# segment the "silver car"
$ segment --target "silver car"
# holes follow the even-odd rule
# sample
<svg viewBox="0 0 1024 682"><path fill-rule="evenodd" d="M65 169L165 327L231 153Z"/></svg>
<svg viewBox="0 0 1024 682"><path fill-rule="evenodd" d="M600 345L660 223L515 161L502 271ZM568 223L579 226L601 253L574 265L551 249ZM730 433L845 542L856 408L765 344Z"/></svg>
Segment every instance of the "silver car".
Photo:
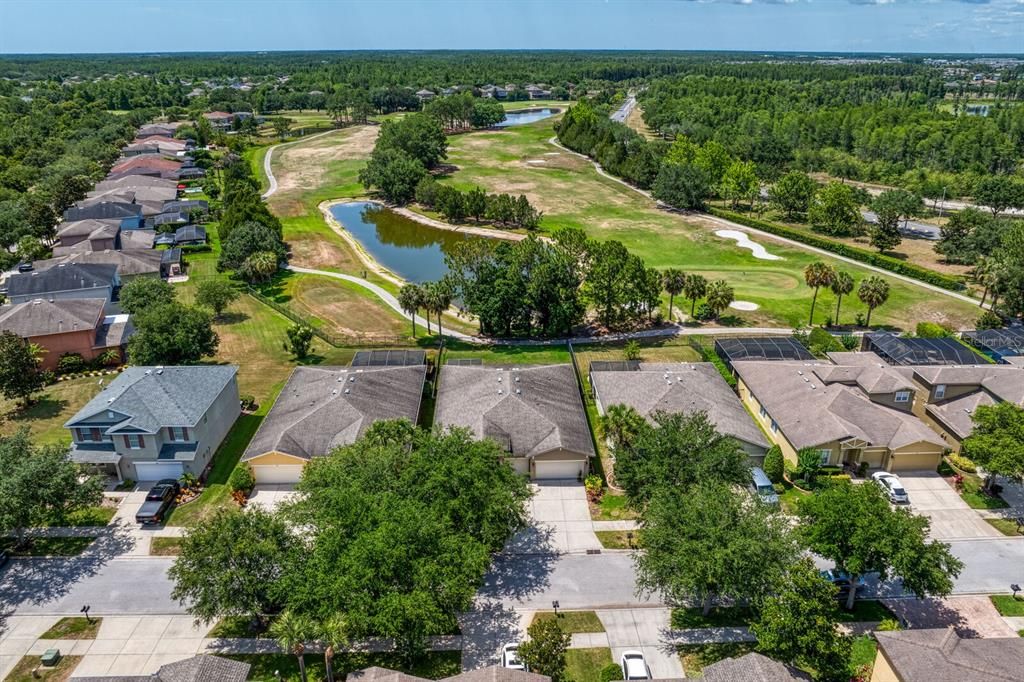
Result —
<svg viewBox="0 0 1024 682"><path fill-rule="evenodd" d="M872 475L873 480L882 487L890 501L897 504L909 504L910 500L906 490L897 476L887 472L877 472Z"/></svg>

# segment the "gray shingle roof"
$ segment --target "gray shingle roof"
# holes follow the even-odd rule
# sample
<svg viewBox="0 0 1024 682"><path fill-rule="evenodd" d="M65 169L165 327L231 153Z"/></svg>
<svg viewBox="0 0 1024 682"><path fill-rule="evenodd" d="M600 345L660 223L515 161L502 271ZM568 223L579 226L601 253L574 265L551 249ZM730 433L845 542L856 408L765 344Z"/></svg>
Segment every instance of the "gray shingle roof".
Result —
<svg viewBox="0 0 1024 682"><path fill-rule="evenodd" d="M984 388L1002 400L1024 405L1024 368L1013 365L986 365L948 367L934 366L913 367L914 375L922 382L932 386L941 384L963 386L978 386Z"/></svg>
<svg viewBox="0 0 1024 682"><path fill-rule="evenodd" d="M84 236L90 239L110 238L115 237L120 229L120 218L104 219L89 218L88 219L64 222L57 226L57 237L61 239Z"/></svg>
<svg viewBox="0 0 1024 682"><path fill-rule="evenodd" d="M704 411L713 424L723 433L748 443L767 449L770 445L759 427L755 424L737 396L711 363L641 363L637 371L591 371L591 380L604 408L620 403L630 406L647 419L655 412L691 414Z"/></svg>
<svg viewBox="0 0 1024 682"><path fill-rule="evenodd" d="M791 444L798 449L855 437L872 445L896 449L919 441L945 447L944 441L915 416L870 401L861 389L838 383L824 383L814 372L834 367L823 363L766 362L762 361L738 361L732 364L739 376L772 417Z"/></svg>
<svg viewBox="0 0 1024 682"><path fill-rule="evenodd" d="M875 636L880 649L903 682L963 682L974 680L1021 682L1024 678L1024 638L961 639L952 629L922 629L916 630L876 632Z"/></svg>
<svg viewBox="0 0 1024 682"><path fill-rule="evenodd" d="M160 272L161 255L159 251L140 249L132 249L125 251L111 250L76 252L59 257L35 262L36 270L48 270L63 264L102 264L113 265L121 276L131 276L156 274Z"/></svg>
<svg viewBox="0 0 1024 682"><path fill-rule="evenodd" d="M438 682L549 682L551 678L539 674L505 668L497 665L493 665L444 678ZM430 682L426 679L389 669L378 667L372 667L361 670L353 671L346 676L346 682Z"/></svg>
<svg viewBox="0 0 1024 682"><path fill-rule="evenodd" d="M810 681L812 677L806 673L769 658L757 653L750 653L737 658L728 658L705 667L703 671L703 677L708 682L777 682Z"/></svg>
<svg viewBox="0 0 1024 682"><path fill-rule="evenodd" d="M480 366L444 366L441 371L440 385L435 408L435 423L447 427L451 426L467 428L477 438L491 437L516 456L531 457L560 448L593 457L593 445L574 371L570 364L545 366L522 366L507 368Z"/></svg>
<svg viewBox="0 0 1024 682"><path fill-rule="evenodd" d="M202 365L198 366L171 366L162 368L141 366L129 367L64 424L68 428L79 421L108 410L130 416L119 427L131 425L151 434L164 426L194 426L237 372L238 367L230 365Z"/></svg>
<svg viewBox="0 0 1024 682"><path fill-rule="evenodd" d="M127 202L115 202L107 201L86 206L69 208L64 213L64 220L68 222L92 218L99 219L116 219L142 215L142 206Z"/></svg>
<svg viewBox="0 0 1024 682"><path fill-rule="evenodd" d="M44 297L48 294L65 291L95 289L113 287L117 272L116 266L107 264L86 264L73 263L30 273L20 273L10 276L8 280L8 293L10 297L21 296L37 296Z"/></svg>
<svg viewBox="0 0 1024 682"><path fill-rule="evenodd" d="M74 678L80 682L245 682L248 678L251 664L211 655L201 654L161 666L157 672L151 675L137 675L86 677Z"/></svg>
<svg viewBox="0 0 1024 682"><path fill-rule="evenodd" d="M96 329L103 319L104 300L97 298L85 298L81 299L60 299L52 301L39 299L19 304L0 307L0 331L9 331L23 338L46 335Z"/></svg>
<svg viewBox="0 0 1024 682"><path fill-rule="evenodd" d="M96 184L95 189L98 191L117 188L151 187L168 188L176 191L177 184L174 180L140 175L131 175L115 179L110 179L104 180Z"/></svg>
<svg viewBox="0 0 1024 682"><path fill-rule="evenodd" d="M245 461L272 451L281 452L305 459L328 454L333 448L355 442L375 421L404 418L416 423L426 372L426 365L358 369L337 367L296 367L241 458Z"/></svg>

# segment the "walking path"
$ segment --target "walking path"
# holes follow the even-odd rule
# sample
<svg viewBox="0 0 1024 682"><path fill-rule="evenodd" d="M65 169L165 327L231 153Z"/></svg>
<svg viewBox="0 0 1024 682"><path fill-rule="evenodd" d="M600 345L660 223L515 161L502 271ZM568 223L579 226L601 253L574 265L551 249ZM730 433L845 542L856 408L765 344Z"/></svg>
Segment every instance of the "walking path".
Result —
<svg viewBox="0 0 1024 682"><path fill-rule="evenodd" d="M909 284L921 287L933 292L975 305L979 305L980 301L976 298L955 292L903 275L816 247L794 240L779 236L708 214L700 213L701 218L733 230L737 230L753 234L810 252L818 254L878 273ZM653 197L650 192L636 187L622 179L608 173L595 161L584 155L569 149L560 144L555 136L547 140L552 145L568 153L590 161L598 174L616 182L655 202L657 206L666 210L675 211Z"/></svg>

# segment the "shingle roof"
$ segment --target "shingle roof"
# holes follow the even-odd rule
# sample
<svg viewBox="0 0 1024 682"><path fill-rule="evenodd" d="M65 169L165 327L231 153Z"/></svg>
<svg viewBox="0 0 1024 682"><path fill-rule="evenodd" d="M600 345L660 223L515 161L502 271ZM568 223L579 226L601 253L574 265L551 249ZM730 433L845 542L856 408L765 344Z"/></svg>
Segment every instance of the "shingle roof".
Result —
<svg viewBox="0 0 1024 682"><path fill-rule="evenodd" d="M902 682L962 682L970 680L1003 681L1024 681L1024 638L961 639L952 629L914 629L902 631L886 631L874 633L879 647Z"/></svg>
<svg viewBox="0 0 1024 682"><path fill-rule="evenodd" d="M103 201L84 206L76 206L66 209L63 215L64 220L68 222L89 219L118 219L141 215L143 211L143 206L129 202Z"/></svg>
<svg viewBox="0 0 1024 682"><path fill-rule="evenodd" d="M346 682L429 682L426 678L422 678L397 671L380 667L375 666L364 669L353 671L347 674L346 678Z"/></svg>
<svg viewBox="0 0 1024 682"><path fill-rule="evenodd" d="M748 443L767 449L770 445L761 430L753 421L736 395L711 363L641 363L636 371L591 371L591 381L604 407L622 403L633 408L648 420L654 412L660 412L691 414L702 410L721 432Z"/></svg>
<svg viewBox="0 0 1024 682"><path fill-rule="evenodd" d="M106 179L96 184L95 190L100 191L108 189L121 188L135 188L142 187L165 188L177 191L177 184L174 180L140 175L131 175L113 179Z"/></svg>
<svg viewBox="0 0 1024 682"><path fill-rule="evenodd" d="M133 323L128 315L107 316L97 329L94 348L116 348L122 346L135 331Z"/></svg>
<svg viewBox="0 0 1024 682"><path fill-rule="evenodd" d="M120 236L122 250L145 250L153 248L156 233L152 230L123 230Z"/></svg>
<svg viewBox="0 0 1024 682"><path fill-rule="evenodd" d="M23 338L79 331L87 329L96 329L103 317L104 300L97 298L84 298L82 299L60 299L52 301L38 299L24 303L0 307L0 331L9 331Z"/></svg>
<svg viewBox="0 0 1024 682"><path fill-rule="evenodd" d="M113 265L121 276L130 276L156 274L160 272L161 255L159 251L140 249L131 249L126 251L110 250L77 252L68 254L64 256L35 262L36 269L43 271L49 270L62 264L66 267L71 264L102 264Z"/></svg>
<svg viewBox="0 0 1024 682"><path fill-rule="evenodd" d="M574 371L570 364L543 366L522 366L506 368L446 365L442 370L435 411L435 424L468 428L476 438L491 437L516 456L531 457L560 448L589 456L594 454L593 445Z"/></svg>
<svg viewBox="0 0 1024 682"><path fill-rule="evenodd" d="M160 666L155 676L161 682L203 682L215 680L219 682L244 682L249 678L250 664L216 656L208 655L197 655L190 658Z"/></svg>
<svg viewBox="0 0 1024 682"><path fill-rule="evenodd" d="M114 238L120 230L120 218L103 219L87 218L87 219L63 222L57 226L56 236L60 239L66 239L70 237L85 237L89 239Z"/></svg>
<svg viewBox="0 0 1024 682"><path fill-rule="evenodd" d="M987 365L981 365L948 367L938 366L913 367L914 375L922 382L929 385L981 386L994 393L1003 400L1019 403L1024 400L1024 372L1021 367L1012 365Z"/></svg>
<svg viewBox="0 0 1024 682"><path fill-rule="evenodd" d="M910 372L882 363L878 365L834 366L814 367L812 371L824 384L835 383L855 384L865 392L869 394L890 394L902 390L915 390Z"/></svg>
<svg viewBox="0 0 1024 682"><path fill-rule="evenodd" d="M116 276L116 266L107 264L86 264L72 263L29 273L20 273L10 276L8 280L8 293L9 297L30 295L44 297L48 294L64 291L94 289L112 287Z"/></svg>
<svg viewBox="0 0 1024 682"><path fill-rule="evenodd" d="M439 682L549 682L550 678L544 675L506 668L497 665L493 665L441 679ZM361 670L353 671L346 676L346 682L430 682L425 679L386 668L376 667L372 667Z"/></svg>
<svg viewBox="0 0 1024 682"><path fill-rule="evenodd" d="M177 171L182 166L181 162L167 159L161 158L156 155L142 155L120 161L111 168L111 174L122 174L129 170L135 170L144 169L163 172Z"/></svg>
<svg viewBox="0 0 1024 682"><path fill-rule="evenodd" d="M737 658L727 658L705 667L703 671L703 676L706 682L777 682L810 681L812 677L804 672L786 665L757 653L750 653Z"/></svg>
<svg viewBox="0 0 1024 682"><path fill-rule="evenodd" d="M305 459L328 454L333 448L355 442L375 421L404 418L416 423L426 372L426 365L387 367L359 369L335 367L296 367L241 458L246 461L272 451L284 453Z"/></svg>
<svg viewBox="0 0 1024 682"><path fill-rule="evenodd" d="M121 426L130 425L151 433L165 426L194 426L237 372L238 367L230 365L204 365L198 366L142 367L129 367L65 423L66 427L106 410L110 410L130 416Z"/></svg>
<svg viewBox="0 0 1024 682"><path fill-rule="evenodd" d="M798 449L855 437L872 445L896 449L913 443L924 442L940 446L946 445L942 439L915 416L870 401L861 389L838 383L824 383L816 374L816 370L834 367L821 363L739 361L732 364L739 376L777 424L791 444Z"/></svg>

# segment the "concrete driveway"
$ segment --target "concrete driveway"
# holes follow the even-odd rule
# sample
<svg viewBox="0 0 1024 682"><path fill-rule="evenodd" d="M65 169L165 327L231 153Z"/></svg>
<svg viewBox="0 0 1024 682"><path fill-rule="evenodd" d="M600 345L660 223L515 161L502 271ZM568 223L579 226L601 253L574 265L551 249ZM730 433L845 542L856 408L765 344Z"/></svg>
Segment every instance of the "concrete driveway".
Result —
<svg viewBox="0 0 1024 682"><path fill-rule="evenodd" d="M547 553L584 553L588 550L599 550L603 547L594 533L584 486L575 482L552 482L533 485L534 495L528 504L532 520L531 526L513 538L506 550L510 553L528 554Z"/></svg>
<svg viewBox="0 0 1024 682"><path fill-rule="evenodd" d="M931 522L931 538L944 541L1004 537L974 510L969 507L945 480L936 473L930 472L903 473L899 476L909 496L912 511L929 518Z"/></svg>
<svg viewBox="0 0 1024 682"><path fill-rule="evenodd" d="M266 511L273 511L280 505L295 496L294 484L262 484L254 487L249 499L249 505L254 505L263 507Z"/></svg>
<svg viewBox="0 0 1024 682"><path fill-rule="evenodd" d="M670 623L671 610L666 608L599 610L597 614L605 628L613 660L618 663L623 652L630 650L637 650L641 651L654 679L677 679L685 677L681 663L671 640Z"/></svg>

